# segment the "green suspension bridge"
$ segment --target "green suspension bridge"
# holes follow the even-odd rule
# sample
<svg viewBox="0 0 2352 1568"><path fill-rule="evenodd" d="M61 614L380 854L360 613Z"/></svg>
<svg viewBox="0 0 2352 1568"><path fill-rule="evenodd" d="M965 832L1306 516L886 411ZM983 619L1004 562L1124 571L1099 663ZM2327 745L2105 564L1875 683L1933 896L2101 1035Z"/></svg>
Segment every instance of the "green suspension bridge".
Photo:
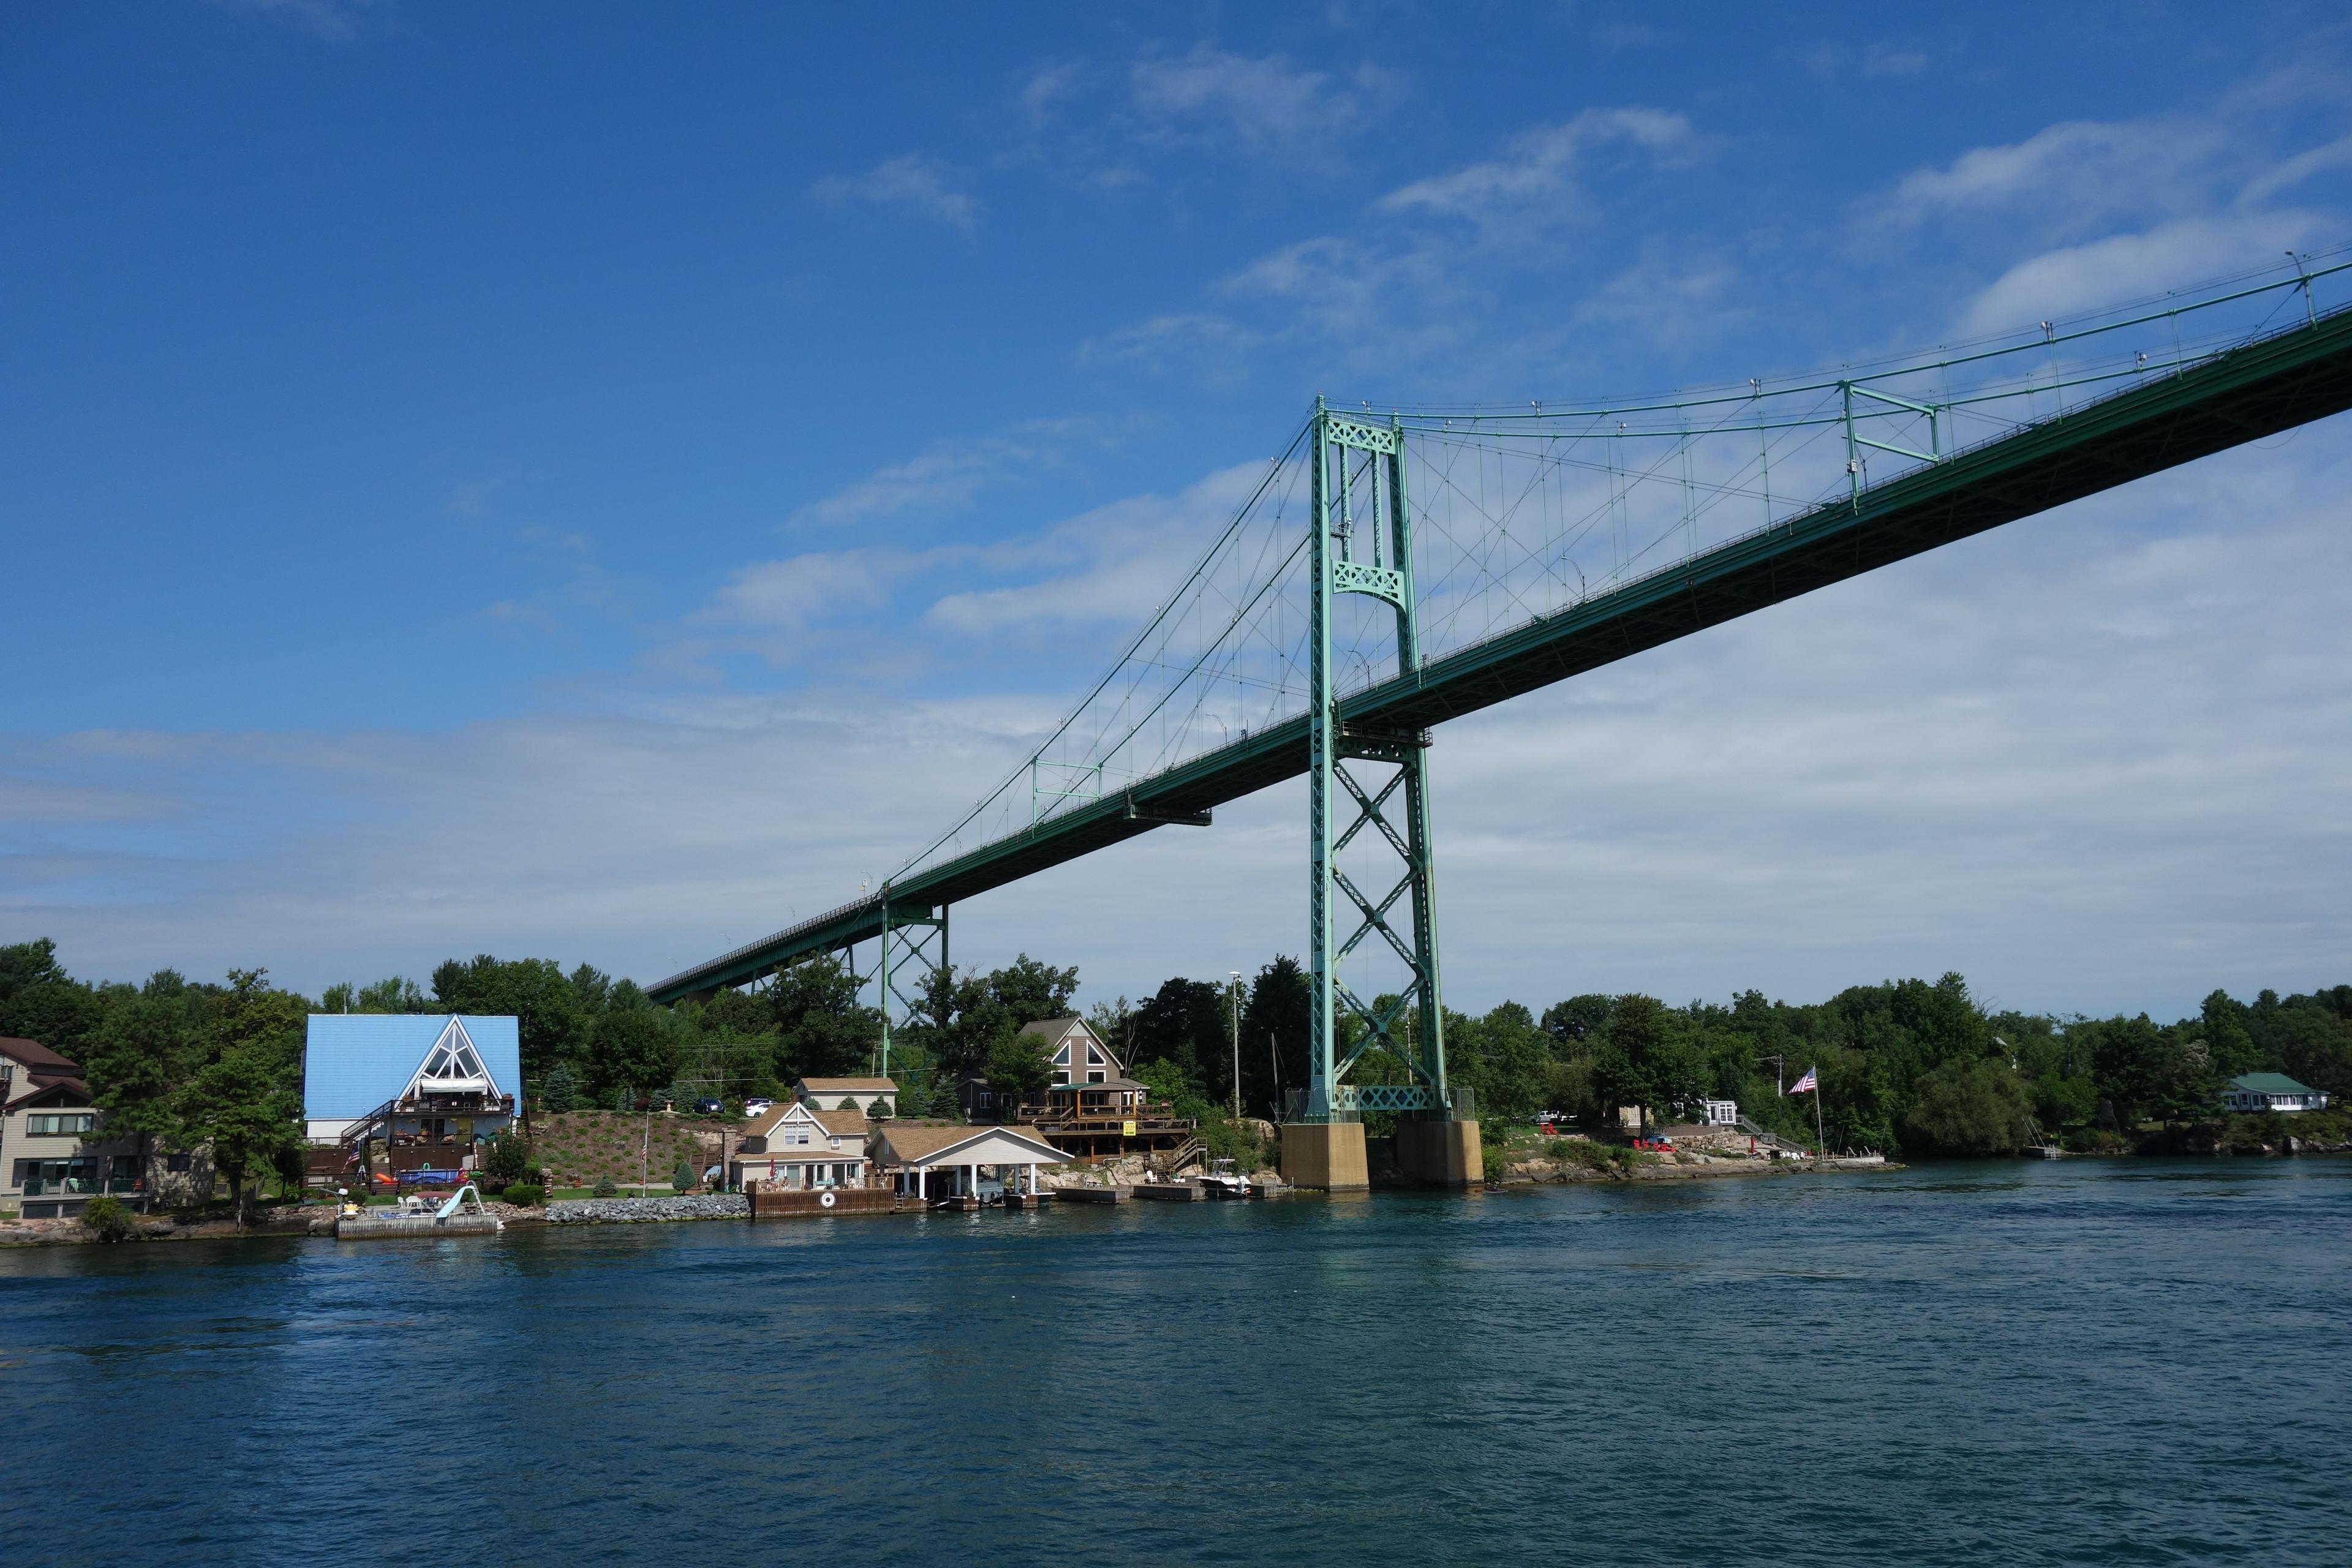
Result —
<svg viewBox="0 0 2352 1568"><path fill-rule="evenodd" d="M1370 1109L1446 1121L1471 1110L1445 1079L1426 752L1435 725L1949 542L2352 407L2352 258L2340 252L1997 339L1840 370L1610 405L1380 408L1318 404L1281 457L1108 673L1002 783L866 896L668 977L650 991L662 1003L761 982L797 961L875 943L886 1052L911 1010L908 972L945 969L952 904L1168 825L1209 826L1213 807L1303 773L1308 778L1309 1083L1286 1121L1346 1124ZM1351 1083L1350 1069L1375 1047L1408 1069L1409 1083Z"/></svg>

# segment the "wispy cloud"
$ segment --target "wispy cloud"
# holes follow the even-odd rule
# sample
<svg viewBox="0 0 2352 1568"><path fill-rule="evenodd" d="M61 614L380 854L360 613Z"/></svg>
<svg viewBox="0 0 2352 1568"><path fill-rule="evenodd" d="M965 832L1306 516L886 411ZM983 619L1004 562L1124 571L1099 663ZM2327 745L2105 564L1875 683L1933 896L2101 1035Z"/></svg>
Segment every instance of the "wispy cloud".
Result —
<svg viewBox="0 0 2352 1568"><path fill-rule="evenodd" d="M1565 123L1533 129L1513 138L1502 156L1407 184L1381 198L1379 211L1463 220L1492 234L1530 219L1548 224L1577 216L1577 176L1600 153L1621 151L1661 163L1688 158L1701 143L1686 116L1644 107L1585 110Z"/></svg>
<svg viewBox="0 0 2352 1568"><path fill-rule="evenodd" d="M1176 363L1184 363L1213 373L1255 347L1264 335L1219 312L1175 312L1123 327L1081 344L1076 356L1082 364L1131 363L1162 371Z"/></svg>
<svg viewBox="0 0 2352 1568"><path fill-rule="evenodd" d="M1130 103L1144 125L1157 134L1231 141L1250 151L1299 155L1327 146L1407 90L1403 77L1365 61L1341 75L1295 67L1282 55L1255 57L1226 52L1203 44L1181 56L1151 56L1134 63L1129 71Z"/></svg>
<svg viewBox="0 0 2352 1568"><path fill-rule="evenodd" d="M2284 251L2335 237L2317 215L2297 211L2177 220L2147 229L2044 252L2009 268L1969 302L1959 319L1959 331L1968 338L2009 331L2135 298L2145 298L2182 284L2280 264Z"/></svg>
<svg viewBox="0 0 2352 1568"><path fill-rule="evenodd" d="M328 42L345 44L356 42L371 31L383 29L396 22L398 8L395 0L212 0L221 9L278 22Z"/></svg>
<svg viewBox="0 0 2352 1568"><path fill-rule="evenodd" d="M1999 213L2029 204L2072 225L2091 222L2119 213L2172 212L2200 203L2214 186L2217 161L2233 151L2235 142L2217 124L2191 120L2148 120L2129 121L2070 121L2053 125L2017 143L1974 148L1948 163L1914 171L1898 181L1884 210L1896 221L1914 224L1943 212Z"/></svg>
<svg viewBox="0 0 2352 1568"><path fill-rule="evenodd" d="M1931 63L1927 50L1879 41L1859 46L1829 40L1799 50L1795 58L1811 74L1825 82L1848 75L1882 79L1900 79L1917 75Z"/></svg>
<svg viewBox="0 0 2352 1568"><path fill-rule="evenodd" d="M833 175L817 182L813 189L819 198L837 205L865 204L943 225L968 235L976 233L983 210L976 198L953 187L947 168L922 153L910 153L884 161L864 174L854 176Z"/></svg>
<svg viewBox="0 0 2352 1568"><path fill-rule="evenodd" d="M1057 443L1088 436L1088 424L1072 419L1026 422L1008 433L940 439L913 457L889 463L794 511L788 525L833 528L864 525L921 511L941 512L966 506L989 484L1015 473L1053 463Z"/></svg>
<svg viewBox="0 0 2352 1568"><path fill-rule="evenodd" d="M932 603L924 618L937 626L971 637L1013 631L1043 633L1060 626L1085 625L1129 626L1150 615L1264 478L1265 467L1253 462L1210 475L1175 495L1134 497L1072 518L1034 539L992 549L987 558L1000 570L1015 569L1026 579L997 587L951 593Z"/></svg>

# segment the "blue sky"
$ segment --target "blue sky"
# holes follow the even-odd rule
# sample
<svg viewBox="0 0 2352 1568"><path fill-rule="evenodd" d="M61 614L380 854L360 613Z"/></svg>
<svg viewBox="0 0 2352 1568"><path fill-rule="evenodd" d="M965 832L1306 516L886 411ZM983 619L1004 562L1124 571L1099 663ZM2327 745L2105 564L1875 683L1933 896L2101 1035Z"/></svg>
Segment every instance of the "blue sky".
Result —
<svg viewBox="0 0 2352 1568"><path fill-rule="evenodd" d="M1 518L10 570L0 729L0 926L58 936L80 973L267 963L289 984L423 971L451 952L544 952L648 978L855 893L981 792L1105 662L1313 398L1512 401L1717 383L1940 342L2352 241L2352 31L2329 6L1981 7L1911 22L1880 5L1686 10L1631 25L1600 6L688 8L195 0L136 7L13 7L0 20ZM2183 1011L2209 986L2305 988L2346 978L2343 521L2343 419L1983 538L1447 730L1437 767L1450 1000L1470 1006L1600 988L1810 997L1857 980L1958 967L2008 1005ZM1139 844L960 910L959 955L1076 961L1096 996L1255 963L1303 933L1301 805L1281 788L1221 815L1214 836Z"/></svg>

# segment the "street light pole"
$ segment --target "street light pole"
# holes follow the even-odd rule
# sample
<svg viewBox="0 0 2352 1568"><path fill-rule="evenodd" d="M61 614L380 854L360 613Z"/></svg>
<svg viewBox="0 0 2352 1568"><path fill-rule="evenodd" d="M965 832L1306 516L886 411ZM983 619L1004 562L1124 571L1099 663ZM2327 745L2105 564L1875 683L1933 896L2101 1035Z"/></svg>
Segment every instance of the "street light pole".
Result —
<svg viewBox="0 0 2352 1568"><path fill-rule="evenodd" d="M1229 971L1231 992L1234 1116L1238 1119L1242 1113L1242 1102L1239 1078L1239 985L1241 973Z"/></svg>

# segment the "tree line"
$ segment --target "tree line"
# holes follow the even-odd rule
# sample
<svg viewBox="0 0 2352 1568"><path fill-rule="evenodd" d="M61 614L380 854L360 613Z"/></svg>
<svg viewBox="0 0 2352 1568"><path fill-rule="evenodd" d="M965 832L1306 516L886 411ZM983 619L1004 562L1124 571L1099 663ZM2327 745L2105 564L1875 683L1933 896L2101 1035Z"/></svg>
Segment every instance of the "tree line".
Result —
<svg viewBox="0 0 2352 1568"><path fill-rule="evenodd" d="M1949 974L1853 987L1822 1003L1794 1005L1743 991L1729 1002L1671 1005L1643 994L1578 994L1538 1012L1516 1001L1444 1018L1449 1079L1473 1091L1480 1118L1495 1129L1546 1112L1592 1122L1631 1105L1667 1118L1710 1098L1733 1100L1761 1126L1810 1142L1811 1104L1779 1092L1809 1068L1817 1072L1832 1144L1950 1155L2012 1152L2042 1136L2124 1134L2144 1123L2213 1117L2221 1085L2243 1071L2278 1070L2338 1097L2352 1094L2352 985L2241 1002L2216 989L2195 1016L2160 1026L2145 1015L2103 1018L1987 1011ZM466 1012L517 1016L526 1100L543 1111L780 1093L798 1077L860 1074L876 1068L882 1021L850 969L830 957L796 963L758 988L666 1007L591 964L480 955L440 963L425 986L405 977L330 986L317 1001L270 985L258 967L209 984L162 970L140 984L72 979L47 939L0 948L0 1033L30 1037L82 1064L110 1128L149 1135L159 1147L211 1148L216 1168L236 1181L297 1156L304 1019L310 1012ZM1283 1093L1307 1085L1307 979L1296 959L1277 955L1239 984L1174 976L1139 1004L1119 997L1089 1009L1088 1021L1141 1081L1191 1112L1214 1119L1238 1097L1244 1113L1279 1121ZM997 969L929 973L914 994L911 1019L894 1032L890 1064L904 1115L952 1115L956 1083L969 1074L1006 1091L1034 1092L1052 1079L1041 1040L1023 1026L1072 1014L1079 973L1024 955ZM1405 1063L1375 1047L1350 1075L1358 1082L1406 1082ZM1339 1020L1342 1049L1357 1039L1352 1020Z"/></svg>

